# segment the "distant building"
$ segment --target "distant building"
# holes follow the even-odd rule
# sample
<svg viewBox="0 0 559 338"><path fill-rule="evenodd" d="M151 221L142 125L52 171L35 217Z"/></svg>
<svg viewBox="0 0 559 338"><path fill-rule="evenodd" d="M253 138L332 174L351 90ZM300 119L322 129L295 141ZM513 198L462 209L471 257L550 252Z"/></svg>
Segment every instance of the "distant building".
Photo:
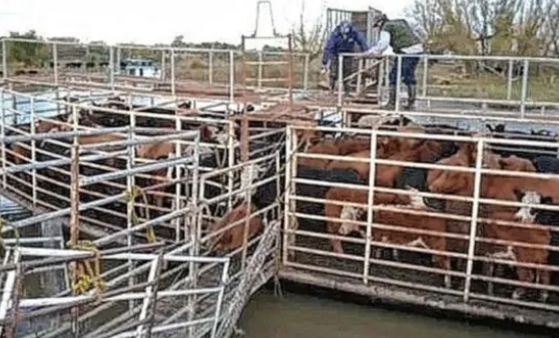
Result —
<svg viewBox="0 0 559 338"><path fill-rule="evenodd" d="M158 63L152 60L143 58L130 58L122 61L120 67L120 73L124 75L146 77L160 77L160 67Z"/></svg>

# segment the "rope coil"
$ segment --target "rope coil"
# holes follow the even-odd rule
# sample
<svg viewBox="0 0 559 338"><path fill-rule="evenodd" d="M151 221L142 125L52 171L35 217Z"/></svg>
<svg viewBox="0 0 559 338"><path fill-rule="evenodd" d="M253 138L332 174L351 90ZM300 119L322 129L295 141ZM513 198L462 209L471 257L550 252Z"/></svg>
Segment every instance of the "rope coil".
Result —
<svg viewBox="0 0 559 338"><path fill-rule="evenodd" d="M133 185L130 190L126 192L125 197L125 202L128 204L134 202L137 198L137 197L141 196L143 203L147 206L148 202L147 195L143 189L136 185ZM152 226L146 226L146 236L149 243L152 243L156 241L155 233ZM133 207L131 211L131 218L132 226L136 226L140 223L139 218L134 207ZM145 208L146 214L146 218L151 220L149 208L147 207Z"/></svg>
<svg viewBox="0 0 559 338"><path fill-rule="evenodd" d="M101 277L101 271L100 254L98 249L94 243L90 241L78 241L77 245L71 245L67 243L70 248L76 250L90 251L95 253L94 258L77 262L76 262L75 266L77 279L72 281L72 291L78 294L84 294L93 288L95 289L95 293L98 299L100 299L104 290L106 283Z"/></svg>

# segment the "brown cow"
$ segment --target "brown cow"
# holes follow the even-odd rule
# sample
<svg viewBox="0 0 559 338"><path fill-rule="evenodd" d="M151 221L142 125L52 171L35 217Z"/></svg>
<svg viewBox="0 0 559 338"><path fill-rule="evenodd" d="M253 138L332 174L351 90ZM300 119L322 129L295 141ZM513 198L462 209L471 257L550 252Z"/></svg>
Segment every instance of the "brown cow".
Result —
<svg viewBox="0 0 559 338"><path fill-rule="evenodd" d="M229 252L240 247L245 244L244 241L245 228L246 222L243 221L214 238L210 243L210 253L220 253ZM231 224L245 219L257 211L255 206L243 203L230 211L223 217L209 226L208 230L210 234L214 234ZM251 217L248 226L248 240L255 236L263 226L263 222L261 217Z"/></svg>
<svg viewBox="0 0 559 338"><path fill-rule="evenodd" d="M374 223L386 226L390 226L403 228L402 231L381 228L375 225L372 229L372 235L376 242L392 243L396 245L418 247L442 252L447 250L447 241L443 234L446 233L446 220L438 217L414 215L392 211L379 210L374 212ZM325 213L326 217L335 218L340 218L350 222L328 222L328 232L334 235L340 235L345 236L354 231L359 232L364 238L366 236L363 230L359 230L359 225L352 222L362 219L365 214L364 209L350 206L335 206L332 204L325 205ZM433 258L436 267L443 270L450 270L450 258L445 255L434 255ZM329 239L334 251L341 254L344 253L340 240L334 239ZM418 211L432 211L426 207L415 205L401 207ZM445 287L450 287L450 275L445 275L444 280ZM375 257L380 259L381 248L375 249ZM409 231L416 228L419 232Z"/></svg>
<svg viewBox="0 0 559 338"><path fill-rule="evenodd" d="M545 179L518 177L502 175L483 175L481 182L480 196L483 198L510 201L516 201L515 190L534 191L542 195L549 196L555 200L559 199L559 179ZM432 169L428 175L429 192L462 196L472 196L474 188L474 173ZM493 169L506 170L523 169L527 171L533 171L533 166L528 165L524 160L513 157L504 159L493 154L484 157L484 166ZM440 161L439 164L467 167L472 167L475 163L475 152L472 144L464 144L456 154L449 158ZM516 209L508 206L482 205L479 212L482 217L490 215L505 216L509 213L514 213ZM454 201L447 204L446 212L462 215L469 215L471 211L471 203ZM451 233L468 234L469 222L457 221L448 221L448 228ZM449 250L465 253L467 249L467 243L463 240L448 240ZM504 232L499 232L504 236Z"/></svg>
<svg viewBox="0 0 559 338"><path fill-rule="evenodd" d="M550 232L547 227L535 224L533 227L521 227L496 224L495 220L500 221L516 222L520 221L515 212L506 212L498 211L490 214L488 218L491 220L483 225L483 235L486 239L522 243L533 245L546 246L550 244L551 236ZM516 262L542 265L546 265L548 260L548 249L529 248L512 244L481 243L479 251L491 258L502 260L511 260ZM533 269L520 266L516 268L519 281L530 283L535 281L545 285L550 285L550 270L536 269L535 275ZM515 300L521 298L524 294L524 288L517 287L512 296ZM493 277L494 264L491 263L486 265L486 272L488 276ZM544 303L548 297L547 290L542 290L540 294L540 298ZM493 293L492 283L489 283L488 288L489 295ZM522 223L525 226L531 223Z"/></svg>
<svg viewBox="0 0 559 338"><path fill-rule="evenodd" d="M350 138L348 139L342 139L330 140L322 142L310 147L306 152L312 154L325 154L343 156L353 153L355 153L370 149L370 138ZM298 165L316 168L323 169L329 164L331 160L325 159L301 158L298 161Z"/></svg>

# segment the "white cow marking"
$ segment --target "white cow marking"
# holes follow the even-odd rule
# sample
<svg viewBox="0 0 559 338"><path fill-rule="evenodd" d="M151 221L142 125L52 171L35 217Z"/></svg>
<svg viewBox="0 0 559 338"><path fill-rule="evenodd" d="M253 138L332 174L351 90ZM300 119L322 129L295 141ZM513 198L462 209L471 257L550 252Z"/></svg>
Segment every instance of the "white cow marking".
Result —
<svg viewBox="0 0 559 338"><path fill-rule="evenodd" d="M526 223L531 223L535 221L536 214L533 212L534 206L522 206L515 215L515 219L519 220ZM536 205L541 203L541 195L537 192L533 191L529 191L525 193L520 202L523 203Z"/></svg>

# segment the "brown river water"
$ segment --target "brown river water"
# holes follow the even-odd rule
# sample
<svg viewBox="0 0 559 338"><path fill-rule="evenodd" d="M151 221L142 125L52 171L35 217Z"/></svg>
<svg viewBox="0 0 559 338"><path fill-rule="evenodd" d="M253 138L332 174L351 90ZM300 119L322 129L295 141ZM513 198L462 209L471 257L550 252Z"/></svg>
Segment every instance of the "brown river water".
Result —
<svg viewBox="0 0 559 338"><path fill-rule="evenodd" d="M256 294L247 307L239 324L239 328L246 332L245 338L404 338L517 338L550 337L526 332L522 328L515 331L469 323L464 321L441 319L398 311L378 308L371 305L361 305L312 296L301 295L290 293L284 294L283 298L275 297L272 292L266 290Z"/></svg>

